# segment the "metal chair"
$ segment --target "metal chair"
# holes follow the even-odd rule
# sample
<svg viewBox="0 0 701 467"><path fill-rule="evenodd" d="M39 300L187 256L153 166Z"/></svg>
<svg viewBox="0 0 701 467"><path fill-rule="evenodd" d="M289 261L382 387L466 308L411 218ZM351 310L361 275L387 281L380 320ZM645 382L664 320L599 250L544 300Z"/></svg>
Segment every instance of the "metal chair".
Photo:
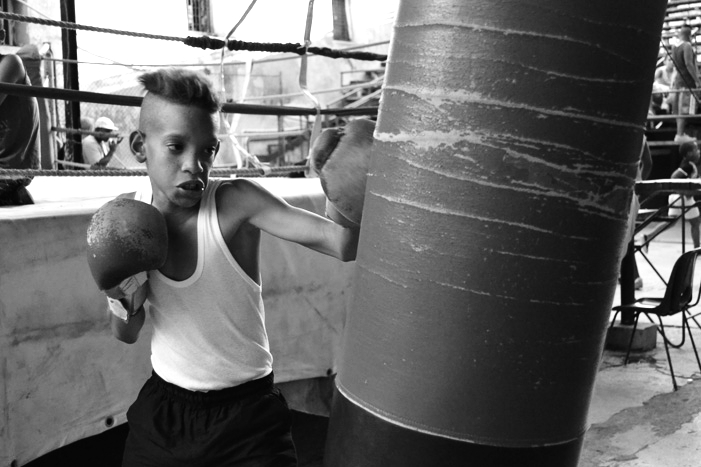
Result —
<svg viewBox="0 0 701 467"><path fill-rule="evenodd" d="M662 336L673 382L674 390L678 389L670 356L669 347L680 348L685 342L687 331L693 348L697 362L701 372L701 361L691 331L688 320L690 316L689 309L699 303L699 296L701 296L701 287L698 294L696 302L692 303L694 271L697 257L701 252L701 248L696 248L680 255L674 265L668 281L664 297L660 298L644 297L638 299L634 302L613 307L616 312L612 322L612 326L619 312L632 312L634 316L634 322L624 364L628 363L631 349L640 314L644 313L650 321L654 322L650 315L657 315L659 322L658 331ZM682 336L680 342L674 343L668 339L662 320L662 316L671 316L680 313L682 316Z"/></svg>

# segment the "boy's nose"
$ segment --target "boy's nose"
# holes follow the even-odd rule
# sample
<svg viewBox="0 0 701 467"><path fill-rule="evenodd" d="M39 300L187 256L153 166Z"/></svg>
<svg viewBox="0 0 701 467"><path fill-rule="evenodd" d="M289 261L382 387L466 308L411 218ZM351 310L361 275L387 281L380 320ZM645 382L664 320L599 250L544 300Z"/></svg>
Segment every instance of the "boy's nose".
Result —
<svg viewBox="0 0 701 467"><path fill-rule="evenodd" d="M199 158L196 154L192 153L187 155L184 159L183 166L183 170L192 173L199 173L203 171L203 166Z"/></svg>

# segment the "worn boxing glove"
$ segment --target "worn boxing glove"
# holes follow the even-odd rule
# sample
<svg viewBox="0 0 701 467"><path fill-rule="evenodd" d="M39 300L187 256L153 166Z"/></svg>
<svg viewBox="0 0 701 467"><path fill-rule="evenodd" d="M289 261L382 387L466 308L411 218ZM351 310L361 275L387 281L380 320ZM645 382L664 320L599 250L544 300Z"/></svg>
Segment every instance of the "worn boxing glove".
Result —
<svg viewBox="0 0 701 467"><path fill-rule="evenodd" d="M88 264L97 286L111 298L118 299L131 295L146 281L146 271L160 268L165 264L168 248L168 238L165 220L159 210L144 202L126 198L117 198L100 207L92 218L87 231L87 248Z"/></svg>
<svg viewBox="0 0 701 467"><path fill-rule="evenodd" d="M367 119L357 119L349 122L342 128L332 128L324 130L315 142L310 151L310 164L319 176L322 187L327 197L327 215L337 223L347 226L358 226L361 222L368 168L369 168L375 122Z"/></svg>

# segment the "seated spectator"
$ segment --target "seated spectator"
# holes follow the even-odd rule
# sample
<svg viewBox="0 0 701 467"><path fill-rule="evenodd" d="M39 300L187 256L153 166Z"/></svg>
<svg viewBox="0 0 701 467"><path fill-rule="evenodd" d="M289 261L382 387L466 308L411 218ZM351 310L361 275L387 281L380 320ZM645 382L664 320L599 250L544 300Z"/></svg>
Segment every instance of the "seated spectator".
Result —
<svg viewBox="0 0 701 467"><path fill-rule="evenodd" d="M99 169L106 168L113 156L119 143L122 141L122 137L114 137L118 129L112 120L106 117L100 117L95 122L95 126L94 131L99 135L89 135L84 138L82 142L82 150L83 158L86 163L90 164L92 169Z"/></svg>
<svg viewBox="0 0 701 467"><path fill-rule="evenodd" d="M40 169L39 109L37 101L35 97L0 94L0 168L7 169ZM32 197L25 187L31 183L32 177L11 175L0 178L0 206L28 204L33 204ZM0 55L0 82L14 84L31 85L27 72L20 57L11 53L10 55ZM4 43L5 35L5 30L0 27L0 43Z"/></svg>
<svg viewBox="0 0 701 467"><path fill-rule="evenodd" d="M652 102L653 113L657 114L662 113L668 113L669 110L672 103L673 95L668 94L673 82L674 64L672 60L669 56L664 59L664 64L656 69L654 77L653 87Z"/></svg>

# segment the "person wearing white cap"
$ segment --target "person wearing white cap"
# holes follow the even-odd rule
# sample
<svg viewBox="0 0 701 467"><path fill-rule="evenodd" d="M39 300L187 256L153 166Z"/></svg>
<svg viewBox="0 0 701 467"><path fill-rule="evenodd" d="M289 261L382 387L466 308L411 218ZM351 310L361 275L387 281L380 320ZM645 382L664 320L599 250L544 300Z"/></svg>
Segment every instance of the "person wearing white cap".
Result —
<svg viewBox="0 0 701 467"><path fill-rule="evenodd" d="M100 117L95 121L94 130L96 134L85 137L82 141L82 152L84 161L92 166L91 168L96 169L105 168L109 163L116 150L118 144L122 141L122 137L115 138L115 134L119 130L112 120L106 117Z"/></svg>

